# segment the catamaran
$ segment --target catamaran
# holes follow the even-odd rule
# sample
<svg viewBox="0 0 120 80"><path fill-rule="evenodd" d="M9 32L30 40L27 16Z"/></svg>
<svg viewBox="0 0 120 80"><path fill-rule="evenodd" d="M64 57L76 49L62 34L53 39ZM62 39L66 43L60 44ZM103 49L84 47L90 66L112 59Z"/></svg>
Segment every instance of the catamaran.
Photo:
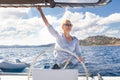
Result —
<svg viewBox="0 0 120 80"><path fill-rule="evenodd" d="M33 70L33 66L37 60L38 59L47 51L43 51L43 52L38 55L38 56L33 59L33 62L32 62L28 71L28 74L18 73L5 73L7 74L0 72L0 80L43 80L41 79L46 80L50 79L57 80L69 80L67 79L72 80L78 80L76 79L81 80L120 80L120 78L118 77L102 77L98 72L98 76L91 76L91 75L88 71L84 63L83 62L79 62L81 63L83 68L85 72L85 74L78 74L78 72L77 71L73 69L74 70L67 70L65 69L68 63L66 63L64 69L56 70L48 69L42 70L38 68L34 68ZM12 7L17 8L21 7L25 8L41 6L42 7L48 7L53 8L58 7L62 8L67 7L83 7L81 8L88 7L97 7L106 5L112 1L110 0L95 0L92 2L90 2L87 0L86 1L87 2L84 2L86 0L82 0L84 1L82 2L81 1L79 2L63 0L59 1L61 0L0 0L0 7L4 8L8 8ZM54 50L61 50L69 53L77 59L78 57L71 52L67 50L63 49L51 49ZM44 66L46 66L45 64Z"/></svg>

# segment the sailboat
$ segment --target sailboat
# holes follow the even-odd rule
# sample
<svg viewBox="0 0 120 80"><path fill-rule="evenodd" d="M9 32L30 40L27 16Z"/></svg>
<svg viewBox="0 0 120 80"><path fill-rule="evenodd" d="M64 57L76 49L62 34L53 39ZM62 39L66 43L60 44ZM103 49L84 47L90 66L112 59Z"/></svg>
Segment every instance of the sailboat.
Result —
<svg viewBox="0 0 120 80"><path fill-rule="evenodd" d="M46 7L53 8L58 7L62 8L67 7L83 7L81 8L88 7L95 7L102 6L106 5L112 1L110 0L98 0L94 2L89 2L91 3L87 2L82 3L80 2L81 3L75 2L67 2L63 1L47 0L0 0L0 7L8 8L13 7L17 8L19 7L23 7L27 8L32 7L38 7L36 6ZM19 77L21 78L16 78L20 76L17 75L12 76L12 80L14 80L15 77L15 80L24 80L22 79L27 80L31 80L32 78L31 76L32 68L37 59L43 54L45 53L43 53L39 55L34 59L33 58L33 63L31 63L31 64L28 75L21 76ZM85 71L85 75L82 77L78 77L78 80L93 80L91 79L95 80L94 79L96 80L95 78L93 77L90 78L88 71L84 63L82 61L81 63ZM0 78L4 78L4 79L1 80L8 80L8 78L5 78L3 77L5 76L1 76ZM99 79L97 79L98 80L102 80L103 78L99 75L101 74L97 75L100 76ZM68 52L72 55L72 53L70 51L66 51ZM65 51L67 50L61 49L59 49ZM77 59L77 56L75 55L72 56L75 56ZM32 75L35 75L33 72ZM38 77L38 75L34 76L37 77ZM8 76L6 77L9 77L11 74ZM59 75L61 74L59 73L58 73ZM45 76L46 78L47 76L47 75ZM70 76L69 74L68 78ZM45 75L41 75L43 76ZM52 78L54 78L53 76ZM107 80L109 80L108 78ZM52 72L51 73L52 75ZM62 77L61 78L62 80Z"/></svg>

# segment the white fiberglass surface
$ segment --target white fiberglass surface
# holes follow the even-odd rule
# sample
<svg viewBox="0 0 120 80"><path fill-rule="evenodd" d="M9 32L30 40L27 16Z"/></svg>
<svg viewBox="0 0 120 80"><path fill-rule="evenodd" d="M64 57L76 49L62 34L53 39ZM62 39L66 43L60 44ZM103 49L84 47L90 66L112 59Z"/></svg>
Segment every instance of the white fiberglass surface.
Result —
<svg viewBox="0 0 120 80"><path fill-rule="evenodd" d="M95 3L99 1L97 0L53 0L56 2L63 2L76 3Z"/></svg>

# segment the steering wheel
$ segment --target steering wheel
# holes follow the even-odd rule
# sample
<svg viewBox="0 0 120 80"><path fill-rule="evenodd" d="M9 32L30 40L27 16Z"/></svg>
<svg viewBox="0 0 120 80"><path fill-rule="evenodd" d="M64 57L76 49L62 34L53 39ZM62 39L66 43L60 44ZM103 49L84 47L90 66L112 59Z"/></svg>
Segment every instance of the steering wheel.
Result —
<svg viewBox="0 0 120 80"><path fill-rule="evenodd" d="M38 56L33 59L33 61L30 66L28 73L28 80L30 80L30 78L33 66L37 60L39 58L44 54L49 51L54 50L58 50L63 51L69 53L73 56L78 60L78 56L72 52L68 50L60 48L58 49L49 48L51 49L49 49L42 51L42 53L38 55ZM86 78L86 80L90 80L88 79L89 77L88 71L84 63L80 61L79 61L82 65L83 68L85 72ZM66 68L66 65L65 66Z"/></svg>

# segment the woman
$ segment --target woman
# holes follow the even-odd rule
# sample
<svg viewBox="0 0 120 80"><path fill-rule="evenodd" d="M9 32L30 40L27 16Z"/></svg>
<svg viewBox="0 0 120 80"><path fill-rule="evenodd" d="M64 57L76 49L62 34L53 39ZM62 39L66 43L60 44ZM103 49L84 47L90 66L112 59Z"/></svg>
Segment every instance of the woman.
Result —
<svg viewBox="0 0 120 80"><path fill-rule="evenodd" d="M70 20L64 20L61 27L62 27L63 32L64 33L60 34L54 29L52 25L50 25L50 24L46 18L41 8L42 7L37 7L37 8L40 13L43 20L45 24L48 29L48 30L51 34L52 35L56 38L56 41L55 48L60 48L68 50L74 53L78 56L79 56L78 60L80 61L84 61L83 60L80 53L79 45L79 41L76 37L72 36L71 36L70 32L71 32L73 26ZM53 69L61 67L59 68L63 68L65 66L63 65L67 63L65 62L69 62L67 66L67 68L75 68L78 62L76 58L71 55L70 53L58 50L56 50L55 53L55 61L56 63L53 67ZM56 67L56 64L60 66L58 67Z"/></svg>

